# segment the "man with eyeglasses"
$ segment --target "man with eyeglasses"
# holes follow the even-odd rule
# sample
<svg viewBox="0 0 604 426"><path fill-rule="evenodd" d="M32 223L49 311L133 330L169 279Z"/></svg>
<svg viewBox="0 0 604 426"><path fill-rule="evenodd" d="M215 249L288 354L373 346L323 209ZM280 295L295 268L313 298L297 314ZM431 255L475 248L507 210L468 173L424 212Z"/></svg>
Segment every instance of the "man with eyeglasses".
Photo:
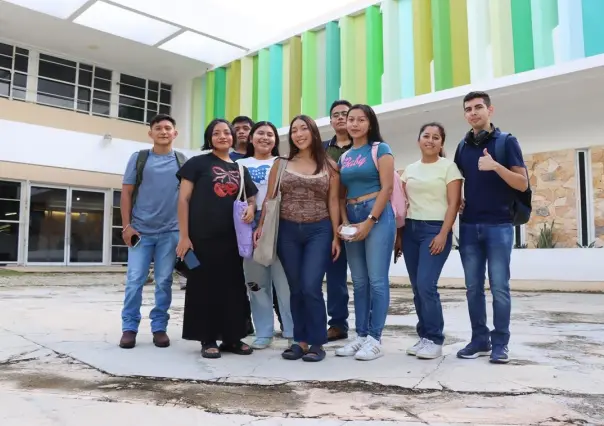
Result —
<svg viewBox="0 0 604 426"><path fill-rule="evenodd" d="M348 322L349 312L348 308L349 296L347 282L347 260L344 245L342 245L342 250L338 259L329 265L326 275L327 279L327 309L330 319L328 323L329 327L328 332L328 341L335 341L348 338ZM346 100L337 100L332 103L330 110L330 121L336 135L330 140L323 143L327 153L336 163L342 154L352 147L352 142L346 128L348 110L352 106L350 102Z"/></svg>

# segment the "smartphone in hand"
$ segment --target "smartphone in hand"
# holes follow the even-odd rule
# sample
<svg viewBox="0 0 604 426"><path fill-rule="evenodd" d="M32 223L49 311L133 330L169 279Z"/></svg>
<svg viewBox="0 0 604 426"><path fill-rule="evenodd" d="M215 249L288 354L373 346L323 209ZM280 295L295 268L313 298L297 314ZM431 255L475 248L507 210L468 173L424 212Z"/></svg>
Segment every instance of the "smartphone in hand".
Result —
<svg viewBox="0 0 604 426"><path fill-rule="evenodd" d="M132 248L137 247L141 240L139 235L133 234L130 241Z"/></svg>
<svg viewBox="0 0 604 426"><path fill-rule="evenodd" d="M195 269L196 268L200 266L200 263L198 259L193 251L189 249L182 260L185 264L189 270Z"/></svg>

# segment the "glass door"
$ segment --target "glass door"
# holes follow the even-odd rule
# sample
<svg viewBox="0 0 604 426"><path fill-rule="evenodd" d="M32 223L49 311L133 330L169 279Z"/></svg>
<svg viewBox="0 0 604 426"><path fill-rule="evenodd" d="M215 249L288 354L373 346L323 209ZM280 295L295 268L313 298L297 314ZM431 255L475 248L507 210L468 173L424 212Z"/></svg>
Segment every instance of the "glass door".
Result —
<svg viewBox="0 0 604 426"><path fill-rule="evenodd" d="M64 188L41 186L30 186L28 241L27 252L27 263L50 264L65 264L66 231L67 219L66 221L68 190Z"/></svg>
<svg viewBox="0 0 604 426"><path fill-rule="evenodd" d="M105 192L72 188L31 185L29 193L29 219L27 255L27 264L79 265L102 264L104 251L105 199Z"/></svg>
<svg viewBox="0 0 604 426"><path fill-rule="evenodd" d="M67 264L103 264L104 240L105 208L105 192L71 188L70 191L69 201L67 235L68 245Z"/></svg>

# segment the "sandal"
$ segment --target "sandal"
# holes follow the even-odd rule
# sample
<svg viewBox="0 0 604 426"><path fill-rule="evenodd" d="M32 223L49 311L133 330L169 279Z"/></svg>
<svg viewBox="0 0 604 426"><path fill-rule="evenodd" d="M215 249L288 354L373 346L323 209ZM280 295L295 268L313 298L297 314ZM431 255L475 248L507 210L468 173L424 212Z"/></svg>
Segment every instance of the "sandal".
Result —
<svg viewBox="0 0 604 426"><path fill-rule="evenodd" d="M282 357L287 360L298 360L302 358L305 354L305 353L304 349L299 345L300 344L294 343L287 349L282 353Z"/></svg>
<svg viewBox="0 0 604 426"><path fill-rule="evenodd" d="M326 353L322 347L323 346L317 345L312 345L309 350L302 358L303 361L310 362L317 362L321 361L326 357Z"/></svg>
<svg viewBox="0 0 604 426"><path fill-rule="evenodd" d="M253 349L248 345L241 341L234 343L221 343L219 349L223 352L228 352L239 355L249 355L253 353Z"/></svg>
<svg viewBox="0 0 604 426"><path fill-rule="evenodd" d="M203 358L214 359L221 358L221 353L219 348L216 343L217 342L211 342L209 343L202 343L202 347L201 352ZM208 351L212 349L214 349L219 350L216 352L210 352Z"/></svg>

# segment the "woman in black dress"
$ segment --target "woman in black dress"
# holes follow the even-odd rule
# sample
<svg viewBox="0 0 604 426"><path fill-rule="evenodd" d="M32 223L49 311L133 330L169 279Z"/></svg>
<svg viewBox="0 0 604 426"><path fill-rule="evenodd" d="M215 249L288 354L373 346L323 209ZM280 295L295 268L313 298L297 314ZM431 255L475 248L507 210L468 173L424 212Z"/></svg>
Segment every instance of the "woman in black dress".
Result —
<svg viewBox="0 0 604 426"><path fill-rule="evenodd" d="M229 158L229 151L235 139L234 129L228 121L217 119L210 123L204 133L204 149L211 149L210 153L193 157L184 164L177 174L181 181L178 208L180 238L176 254L182 258L189 249L193 250L201 265L193 270L187 281L184 310L183 339L201 341L203 358L220 358L221 351L245 355L252 354L252 349L241 341L247 334L247 319L249 315L249 303L245 285L242 259L239 254L233 219L233 205L239 191L240 177L238 165ZM243 219L250 224L254 217L256 188L246 168L244 168L244 184L249 206ZM223 340L218 348L216 340Z"/></svg>

